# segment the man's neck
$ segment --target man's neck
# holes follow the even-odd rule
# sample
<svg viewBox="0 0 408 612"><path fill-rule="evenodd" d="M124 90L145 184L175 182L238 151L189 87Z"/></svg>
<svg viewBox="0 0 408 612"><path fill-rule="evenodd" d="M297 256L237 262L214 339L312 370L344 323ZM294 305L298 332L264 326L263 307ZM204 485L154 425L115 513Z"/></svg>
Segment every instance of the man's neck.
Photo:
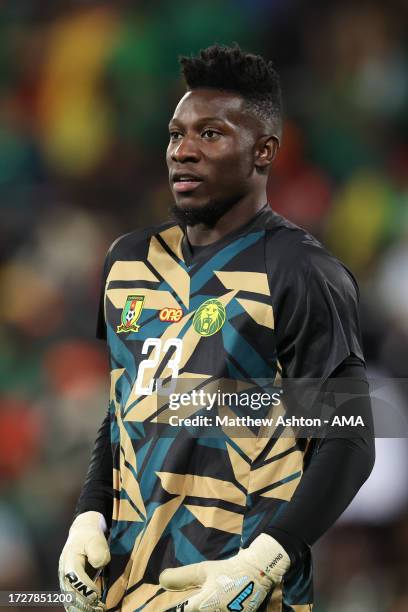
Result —
<svg viewBox="0 0 408 612"><path fill-rule="evenodd" d="M245 198L238 203L224 215L218 221L214 227L210 228L202 224L187 227L186 231L188 239L191 245L196 246L204 246L216 242L248 222L262 209L266 202L266 194L263 197L253 201L249 201Z"/></svg>

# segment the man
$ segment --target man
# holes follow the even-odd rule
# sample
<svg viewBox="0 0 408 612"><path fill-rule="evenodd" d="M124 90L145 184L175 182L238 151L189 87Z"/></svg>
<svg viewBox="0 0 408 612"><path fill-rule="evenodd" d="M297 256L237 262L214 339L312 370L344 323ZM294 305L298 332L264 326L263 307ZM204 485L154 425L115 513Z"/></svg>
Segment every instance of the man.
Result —
<svg viewBox="0 0 408 612"><path fill-rule="evenodd" d="M70 610L169 610L232 610L311 611L313 602L310 546L330 527L347 506L373 468L374 452L365 369L359 338L356 283L348 271L310 235L273 212L266 200L266 180L281 140L281 97L279 79L271 64L259 56L243 53L237 45L231 48L216 45L181 61L187 88L170 121L167 160L175 221L122 236L112 245L105 262L99 336L107 339L111 363L110 409L100 429L74 521L60 560L61 587L77 594L77 605ZM199 389L220 388L231 382L256 386L256 380L319 379L326 390L345 378L353 379L354 391L344 412L361 415L365 424L357 434L338 437L332 433L323 438L285 436L282 427L268 437L258 435L209 437L195 436L191 428L181 426L173 437L160 435L160 424L170 408L157 383L165 380ZM85 559L95 568L105 567L103 596L85 570ZM104 532L110 531L108 546ZM189 405L187 415L195 414Z"/></svg>

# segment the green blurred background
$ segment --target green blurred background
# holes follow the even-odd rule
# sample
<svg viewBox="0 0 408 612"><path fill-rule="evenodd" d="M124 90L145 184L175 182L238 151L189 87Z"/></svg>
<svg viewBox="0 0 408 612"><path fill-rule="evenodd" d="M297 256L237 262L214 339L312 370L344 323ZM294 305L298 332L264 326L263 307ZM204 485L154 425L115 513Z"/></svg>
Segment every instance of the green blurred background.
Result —
<svg viewBox="0 0 408 612"><path fill-rule="evenodd" d="M167 123L184 88L178 74L177 55L194 53L211 43L238 44L271 59L282 76L286 114L283 147L269 180L269 201L275 210L310 230L351 268L360 282L364 344L370 375L394 378L394 402L408 415L408 399L397 383L408 371L408 5L404 0L339 2L294 0L140 1L20 0L0 3L0 522L0 589L57 589L57 563L88 462L91 445L107 407L108 370L104 346L94 336L102 264L107 247L119 234L166 219L171 202L166 173ZM406 439L377 440L377 463L373 475L345 515L316 548L316 612L402 612L408 610L408 453Z"/></svg>

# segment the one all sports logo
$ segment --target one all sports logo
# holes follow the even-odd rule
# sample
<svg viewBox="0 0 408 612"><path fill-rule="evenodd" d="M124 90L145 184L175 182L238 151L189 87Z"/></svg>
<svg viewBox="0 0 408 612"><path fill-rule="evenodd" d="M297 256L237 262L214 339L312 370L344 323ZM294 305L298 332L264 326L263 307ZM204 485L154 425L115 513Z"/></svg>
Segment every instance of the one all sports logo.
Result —
<svg viewBox="0 0 408 612"><path fill-rule="evenodd" d="M177 322L181 319L183 312L181 308L174 308L166 307L162 309L161 308L159 315L159 319L164 322Z"/></svg>
<svg viewBox="0 0 408 612"><path fill-rule="evenodd" d="M246 585L240 592L227 606L228 610L235 612L239 612L244 610L242 603L252 594L254 587L254 582L252 581Z"/></svg>

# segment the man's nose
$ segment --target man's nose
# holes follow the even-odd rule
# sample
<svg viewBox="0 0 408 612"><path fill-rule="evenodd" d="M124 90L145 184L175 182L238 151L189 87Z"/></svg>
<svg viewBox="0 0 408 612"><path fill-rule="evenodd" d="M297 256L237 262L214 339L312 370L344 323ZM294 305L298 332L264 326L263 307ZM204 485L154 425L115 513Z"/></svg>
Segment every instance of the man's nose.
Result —
<svg viewBox="0 0 408 612"><path fill-rule="evenodd" d="M195 162L199 161L200 155L199 150L193 138L185 136L176 143L174 148L172 152L172 158L174 161L182 163L183 162L191 161Z"/></svg>

